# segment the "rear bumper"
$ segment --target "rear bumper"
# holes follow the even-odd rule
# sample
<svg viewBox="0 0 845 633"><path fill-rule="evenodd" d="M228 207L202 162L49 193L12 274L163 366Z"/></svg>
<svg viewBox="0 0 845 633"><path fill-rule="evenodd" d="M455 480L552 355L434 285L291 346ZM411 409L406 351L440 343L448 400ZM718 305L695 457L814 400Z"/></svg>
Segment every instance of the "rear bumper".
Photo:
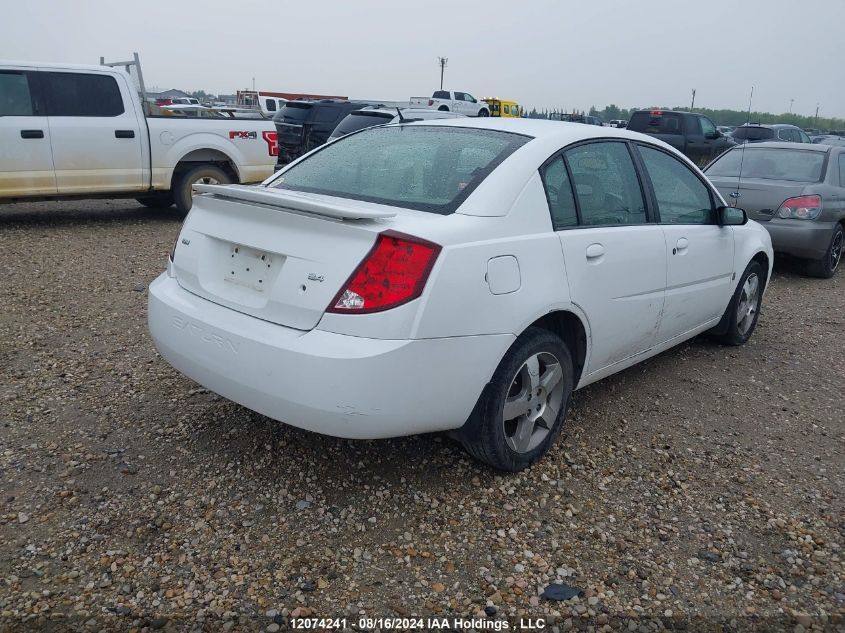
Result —
<svg viewBox="0 0 845 633"><path fill-rule="evenodd" d="M150 285L148 317L150 332L160 353L176 369L212 391L274 419L312 431L345 438L372 439L454 429L463 425L502 356L514 340L512 334L415 340L383 340L349 336L317 330L303 332L244 315L189 293L165 273Z"/></svg>
<svg viewBox="0 0 845 633"><path fill-rule="evenodd" d="M818 222L810 220L786 219L775 218L769 221L760 223L770 234L774 251L808 259L819 259L825 256L829 247L836 224L832 222Z"/></svg>

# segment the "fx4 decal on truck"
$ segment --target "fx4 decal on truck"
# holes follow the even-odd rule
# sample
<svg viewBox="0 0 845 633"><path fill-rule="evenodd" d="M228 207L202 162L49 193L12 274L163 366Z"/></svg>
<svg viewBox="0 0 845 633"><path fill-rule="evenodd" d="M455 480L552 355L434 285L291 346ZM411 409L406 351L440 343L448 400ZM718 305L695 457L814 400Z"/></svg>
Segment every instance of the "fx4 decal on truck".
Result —
<svg viewBox="0 0 845 633"><path fill-rule="evenodd" d="M229 131L229 139L257 139L257 131Z"/></svg>

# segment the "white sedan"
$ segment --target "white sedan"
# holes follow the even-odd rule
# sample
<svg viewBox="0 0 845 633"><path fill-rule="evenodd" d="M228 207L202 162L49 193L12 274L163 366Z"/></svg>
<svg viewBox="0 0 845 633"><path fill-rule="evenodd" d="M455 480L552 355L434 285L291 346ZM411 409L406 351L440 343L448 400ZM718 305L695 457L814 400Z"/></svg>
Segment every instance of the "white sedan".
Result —
<svg viewBox="0 0 845 633"><path fill-rule="evenodd" d="M626 130L537 120L488 118L434 121L369 128L314 150L257 187L200 185L165 272L149 286L149 327L159 351L175 368L213 391L276 420L321 433L348 438L376 438L452 430L472 455L499 469L516 471L529 466L547 452L562 428L572 392L706 331L732 345L743 344L753 333L774 258L768 233L738 209L730 208L693 163L664 143Z"/></svg>

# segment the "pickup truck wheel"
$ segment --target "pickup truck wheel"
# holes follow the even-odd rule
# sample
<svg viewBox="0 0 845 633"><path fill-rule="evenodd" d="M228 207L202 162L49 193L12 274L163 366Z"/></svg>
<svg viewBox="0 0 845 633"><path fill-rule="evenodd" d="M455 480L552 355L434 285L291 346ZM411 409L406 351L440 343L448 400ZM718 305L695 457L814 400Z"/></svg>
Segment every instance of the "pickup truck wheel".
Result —
<svg viewBox="0 0 845 633"><path fill-rule="evenodd" d="M458 433L464 447L472 456L499 470L515 472L529 467L547 453L559 434L567 412L574 384L573 364L567 346L557 335L543 328L531 327L522 334L507 352L485 388L467 422Z"/></svg>
<svg viewBox="0 0 845 633"><path fill-rule="evenodd" d="M486 109L480 109L478 113L478 117L489 117L489 111Z"/></svg>
<svg viewBox="0 0 845 633"><path fill-rule="evenodd" d="M173 195L175 204L178 210L183 213L187 213L191 208L193 195L192 188L194 184L227 184L231 182L230 177L221 169L213 165L203 164L187 171L179 177L173 189Z"/></svg>
<svg viewBox="0 0 845 633"><path fill-rule="evenodd" d="M449 110L449 108L447 106L443 105L438 108L439 111L443 111L448 112Z"/></svg>
<svg viewBox="0 0 845 633"><path fill-rule="evenodd" d="M807 262L807 271L810 275L821 278L831 278L835 273L840 263L843 249L843 235L845 231L840 223L834 230L828 250L822 258L818 260L811 260Z"/></svg>
<svg viewBox="0 0 845 633"><path fill-rule="evenodd" d="M724 344L736 346L744 344L751 336L756 326L759 317L765 280L765 273L762 266L756 261L751 261L741 277L731 301L723 317L726 327L717 337Z"/></svg>
<svg viewBox="0 0 845 633"><path fill-rule="evenodd" d="M143 197L136 198L136 201L144 206L152 208L166 208L173 205L173 195L169 192L162 192Z"/></svg>

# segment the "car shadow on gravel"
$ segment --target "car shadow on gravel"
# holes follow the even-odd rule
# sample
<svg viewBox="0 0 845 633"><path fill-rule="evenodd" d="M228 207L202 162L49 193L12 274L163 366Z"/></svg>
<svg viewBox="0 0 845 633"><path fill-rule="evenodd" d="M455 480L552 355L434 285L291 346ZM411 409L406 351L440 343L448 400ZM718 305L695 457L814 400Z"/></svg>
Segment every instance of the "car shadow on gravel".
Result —
<svg viewBox="0 0 845 633"><path fill-rule="evenodd" d="M64 202L60 208L54 202L36 203L29 203L25 205L12 205L0 206L0 230L13 227L28 228L40 226L47 227L63 227L81 224L101 223L150 222L181 223L185 216L174 208L158 209L124 202L104 201L93 208L90 200L77 203Z"/></svg>

